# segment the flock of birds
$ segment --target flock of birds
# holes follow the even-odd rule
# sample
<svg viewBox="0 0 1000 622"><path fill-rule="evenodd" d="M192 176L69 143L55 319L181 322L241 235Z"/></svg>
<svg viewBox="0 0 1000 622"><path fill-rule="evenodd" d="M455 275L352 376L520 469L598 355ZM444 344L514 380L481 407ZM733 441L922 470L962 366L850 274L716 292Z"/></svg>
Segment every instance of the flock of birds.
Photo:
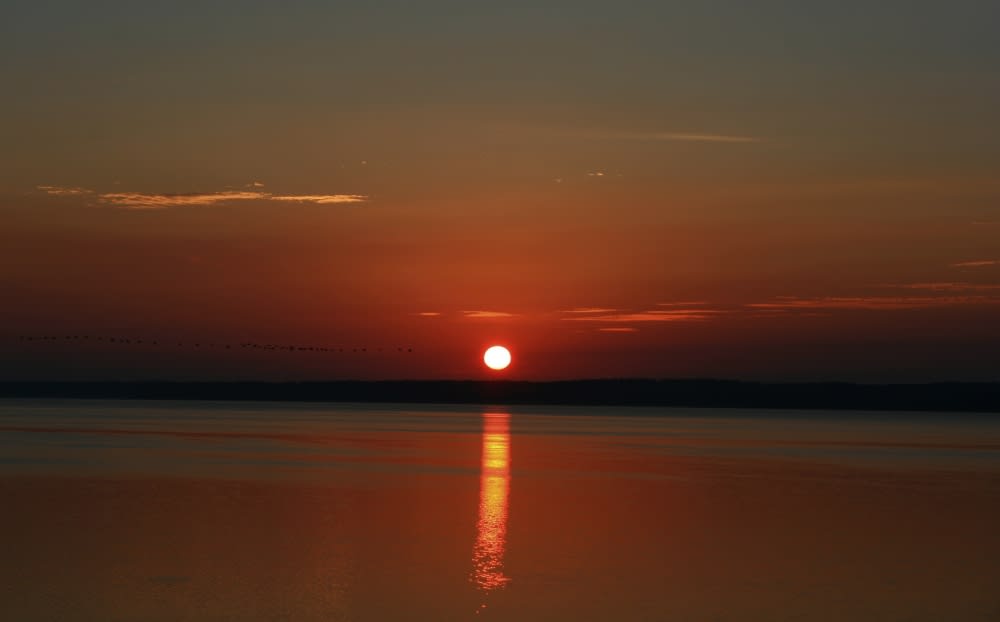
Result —
<svg viewBox="0 0 1000 622"><path fill-rule="evenodd" d="M39 336L19 335L18 340L22 342L59 342L63 343L96 342L117 345L171 346L179 348L203 348L233 350L238 349L248 349L270 351L303 352L357 353L382 352L412 353L414 348L398 346L394 348L372 347L354 347L304 346L243 342L238 344L201 342L157 339L147 339L124 337L116 337L81 335Z"/></svg>

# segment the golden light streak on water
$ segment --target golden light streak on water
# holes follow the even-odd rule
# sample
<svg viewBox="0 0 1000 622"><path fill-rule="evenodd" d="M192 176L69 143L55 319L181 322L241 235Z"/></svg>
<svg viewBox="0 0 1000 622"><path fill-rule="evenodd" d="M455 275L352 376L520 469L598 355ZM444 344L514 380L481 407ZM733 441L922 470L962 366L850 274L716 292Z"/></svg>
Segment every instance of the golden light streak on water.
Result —
<svg viewBox="0 0 1000 622"><path fill-rule="evenodd" d="M480 498L476 540L473 555L472 581L482 591L487 594L505 585L511 579L504 574L503 563L505 550L508 513L508 501L510 482L510 450L509 413L487 413L482 416L484 421Z"/></svg>

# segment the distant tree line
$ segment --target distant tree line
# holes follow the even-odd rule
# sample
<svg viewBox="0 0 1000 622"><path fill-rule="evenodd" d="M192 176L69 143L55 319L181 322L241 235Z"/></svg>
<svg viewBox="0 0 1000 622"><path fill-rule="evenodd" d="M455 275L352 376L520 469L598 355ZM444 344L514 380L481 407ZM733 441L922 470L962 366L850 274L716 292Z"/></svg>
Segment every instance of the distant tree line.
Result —
<svg viewBox="0 0 1000 622"><path fill-rule="evenodd" d="M868 416L863 411L919 411L1000 413L1000 383L945 383L874 385L842 383L764 383L718 380L598 379L548 382L512 381L340 381L318 382L16 382L0 383L0 397L45 397L123 399L163 399L429 403L450 404L478 404L501 407L520 404L598 406L654 406L720 409L784 409L858 411L858 416ZM622 411L627 415L642 411Z"/></svg>

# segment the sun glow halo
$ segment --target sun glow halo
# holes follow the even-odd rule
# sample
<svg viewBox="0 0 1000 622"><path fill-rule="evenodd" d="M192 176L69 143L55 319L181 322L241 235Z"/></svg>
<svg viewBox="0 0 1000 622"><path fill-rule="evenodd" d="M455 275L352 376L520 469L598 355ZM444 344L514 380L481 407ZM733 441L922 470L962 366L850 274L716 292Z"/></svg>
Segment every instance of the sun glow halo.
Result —
<svg viewBox="0 0 1000 622"><path fill-rule="evenodd" d="M483 359L488 368L495 370L502 370L508 367L511 362L511 355L508 349L502 346L496 345L487 349L484 354Z"/></svg>

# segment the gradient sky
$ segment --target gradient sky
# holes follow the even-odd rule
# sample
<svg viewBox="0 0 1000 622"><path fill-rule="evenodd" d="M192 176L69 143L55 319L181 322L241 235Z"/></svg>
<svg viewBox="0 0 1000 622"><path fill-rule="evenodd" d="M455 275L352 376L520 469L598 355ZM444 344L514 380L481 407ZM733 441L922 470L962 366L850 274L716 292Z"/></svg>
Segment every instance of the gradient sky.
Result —
<svg viewBox="0 0 1000 622"><path fill-rule="evenodd" d="M642 376L865 380L1000 379L1000 4L994 1L550 2L5 2L0 27L0 376L11 379L154 378L198 379L489 378L478 356L492 342L506 343L515 353L507 378ZM144 344L26 339L72 335L143 339ZM246 343L333 348L324 352L239 347Z"/></svg>

